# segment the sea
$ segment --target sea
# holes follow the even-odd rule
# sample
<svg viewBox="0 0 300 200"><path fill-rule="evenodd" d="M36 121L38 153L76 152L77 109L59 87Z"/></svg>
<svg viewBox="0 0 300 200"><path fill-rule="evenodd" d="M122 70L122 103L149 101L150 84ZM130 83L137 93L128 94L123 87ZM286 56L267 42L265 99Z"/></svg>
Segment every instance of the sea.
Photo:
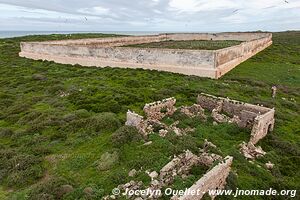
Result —
<svg viewBox="0 0 300 200"><path fill-rule="evenodd" d="M9 38L25 36L32 35L41 35L60 34L67 34L86 33L98 33L113 34L132 35L153 35L161 33L167 33L165 32L152 32L134 31L0 31L0 38Z"/></svg>

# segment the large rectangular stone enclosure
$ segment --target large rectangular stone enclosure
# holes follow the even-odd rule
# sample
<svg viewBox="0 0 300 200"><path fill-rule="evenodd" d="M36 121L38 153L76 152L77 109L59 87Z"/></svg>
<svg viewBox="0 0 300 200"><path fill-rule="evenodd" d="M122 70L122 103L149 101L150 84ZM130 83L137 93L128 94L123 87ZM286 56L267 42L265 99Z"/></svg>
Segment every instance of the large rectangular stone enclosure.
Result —
<svg viewBox="0 0 300 200"><path fill-rule="evenodd" d="M237 32L235 33L183 33L165 34L146 36L135 36L87 39L69 40L38 42L21 42L21 51L19 56L37 60L46 60L64 64L78 64L84 66L110 67L137 68L150 69L198 76L202 77L219 78L239 64L266 48L272 44L272 33L249 32L245 33ZM177 49L146 48L132 47L124 47L122 46L144 43L160 42L169 40L178 41L203 40L230 40L243 41L238 45L216 50L199 50Z"/></svg>

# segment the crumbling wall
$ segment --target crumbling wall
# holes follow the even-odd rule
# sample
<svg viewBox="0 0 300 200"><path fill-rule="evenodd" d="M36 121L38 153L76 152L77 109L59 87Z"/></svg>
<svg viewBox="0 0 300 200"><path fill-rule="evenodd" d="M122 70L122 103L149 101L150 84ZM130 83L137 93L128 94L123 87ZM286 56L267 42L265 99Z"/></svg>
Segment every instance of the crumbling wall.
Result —
<svg viewBox="0 0 300 200"><path fill-rule="evenodd" d="M227 156L224 161L224 162L220 163L214 167L209 171L192 186L187 190L192 191L194 191L198 194L196 195L189 194L179 197L172 198L175 200L175 199L180 200L197 200L201 199L204 195L206 193L210 190L216 190L224 188L224 187L226 183L226 179L230 172L233 159L233 157Z"/></svg>
<svg viewBox="0 0 300 200"><path fill-rule="evenodd" d="M164 117L168 115L172 115L176 110L175 103L176 105L176 99L172 97L173 98L164 99L164 100L151 103L145 105L143 109L147 117L147 119L154 120L160 120Z"/></svg>
<svg viewBox="0 0 300 200"><path fill-rule="evenodd" d="M143 123L143 117L135 113L128 110L127 115L127 120L125 124L125 125L129 126L133 126L136 127L140 126L141 123Z"/></svg>
<svg viewBox="0 0 300 200"><path fill-rule="evenodd" d="M220 113L224 112L232 117L237 116L235 121L239 126L252 129L250 141L252 144L256 144L259 140L263 138L267 135L268 131L272 131L274 126L275 121L274 116L276 110L261 106L245 103L239 101L233 100L227 99L229 98L215 97L215 96L202 93L197 97L197 103L202 107L211 111L214 118L219 118L225 121L231 121ZM222 120L217 121L222 122Z"/></svg>
<svg viewBox="0 0 300 200"><path fill-rule="evenodd" d="M159 178L162 185L163 186L168 185L174 181L175 176L180 175L178 176L186 175L188 174L191 168L199 163L199 159L196 155L189 151L186 151L186 152L177 156L164 166L160 171L160 173Z"/></svg>
<svg viewBox="0 0 300 200"><path fill-rule="evenodd" d="M275 121L274 117L275 111L276 110L272 109L270 111L262 115L257 116L255 119L251 134L250 142L254 144L256 144L259 140L263 138L267 135L268 131L273 131Z"/></svg>

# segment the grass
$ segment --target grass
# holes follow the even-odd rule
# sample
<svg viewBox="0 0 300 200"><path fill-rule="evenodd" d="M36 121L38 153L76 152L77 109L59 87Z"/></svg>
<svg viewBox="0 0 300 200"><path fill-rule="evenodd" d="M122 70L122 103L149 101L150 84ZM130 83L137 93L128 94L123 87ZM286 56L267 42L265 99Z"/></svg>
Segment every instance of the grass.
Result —
<svg viewBox="0 0 300 200"><path fill-rule="evenodd" d="M129 181L128 173L131 169L158 170L170 161L170 156L188 149L196 153L205 138L217 145L224 156L229 155L234 156L233 170L238 177L230 179L230 185L242 189L300 189L300 183L300 142L300 118L299 114L300 88L300 32L274 33L272 46L240 65L220 79L216 80L141 69L93 68L58 64L46 61L35 61L18 57L19 43L25 41L56 40L70 38L107 37L112 35L67 35L31 36L0 40L0 188L0 199L88 199L83 191L87 186L93 189L93 200L108 194L117 185ZM238 144L250 139L250 131L227 124L213 126L210 118L207 123L201 122L195 123L196 133L179 138L173 135L163 138L156 135L151 135L152 145L145 146L140 138L119 138L120 127L124 124L127 110L133 110L141 114L144 104L172 96L177 97L177 106L194 104L200 92L221 96L276 108L276 122L274 131L259 143L268 154L251 165L238 151ZM97 169L99 162L103 162L103 155L114 155L115 161L109 163L107 171ZM62 196L62 185L72 185L74 190L70 193ZM149 183L150 179L141 171L134 179ZM278 93L275 99L270 98L272 85L277 85ZM264 168L264 164L269 161L275 164L274 170L269 171ZM185 183L176 180L175 188L185 187ZM271 196L260 197L256 196L251 199L272 199ZM275 197L280 200L288 197ZM245 196L238 199L250 199ZM195 175L192 180L200 178ZM122 127L128 132L132 131Z"/></svg>
<svg viewBox="0 0 300 200"><path fill-rule="evenodd" d="M175 41L172 40L168 41L156 42L148 43L136 44L132 45L128 45L125 47L132 47L151 48L157 48L176 49L181 49L200 50L215 50L225 48L232 46L237 45L241 43L240 41L227 40L221 41L198 40L179 41Z"/></svg>

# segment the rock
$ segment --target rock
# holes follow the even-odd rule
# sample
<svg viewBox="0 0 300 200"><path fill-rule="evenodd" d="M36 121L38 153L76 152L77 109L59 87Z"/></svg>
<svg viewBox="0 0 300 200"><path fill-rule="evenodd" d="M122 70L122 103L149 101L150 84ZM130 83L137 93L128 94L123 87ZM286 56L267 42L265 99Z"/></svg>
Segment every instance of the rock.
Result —
<svg viewBox="0 0 300 200"><path fill-rule="evenodd" d="M93 195L93 189L90 187L86 187L83 191L86 195L90 196Z"/></svg>
<svg viewBox="0 0 300 200"><path fill-rule="evenodd" d="M124 188L129 188L131 185L131 183L126 183L125 185L124 183Z"/></svg>
<svg viewBox="0 0 300 200"><path fill-rule="evenodd" d="M209 148L209 147L216 148L218 147L211 142L209 142L206 138L203 146L204 151L205 150Z"/></svg>
<svg viewBox="0 0 300 200"><path fill-rule="evenodd" d="M241 119L238 117L240 116L234 115L233 118L232 118L227 122L230 123L234 123L239 125L241 123Z"/></svg>
<svg viewBox="0 0 300 200"><path fill-rule="evenodd" d="M152 180L151 183L152 186L156 186L160 185L160 182L157 180Z"/></svg>
<svg viewBox="0 0 300 200"><path fill-rule="evenodd" d="M116 198L113 194L112 196L111 194L110 199L116 199Z"/></svg>
<svg viewBox="0 0 300 200"><path fill-rule="evenodd" d="M223 114L218 114L220 113L215 112L215 108L212 113L212 116L215 121L219 123L225 123L229 122L230 118Z"/></svg>
<svg viewBox="0 0 300 200"><path fill-rule="evenodd" d="M274 165L274 164L269 161L269 162L265 164L266 168L270 170L273 169Z"/></svg>
<svg viewBox="0 0 300 200"><path fill-rule="evenodd" d="M272 86L271 90L272 88L272 98L275 98L276 97L277 87L276 86Z"/></svg>
<svg viewBox="0 0 300 200"><path fill-rule="evenodd" d="M149 175L151 179L152 180L158 177L158 173L155 171L154 171L149 174Z"/></svg>
<svg viewBox="0 0 300 200"><path fill-rule="evenodd" d="M219 124L215 121L213 121L213 125L215 126Z"/></svg>
<svg viewBox="0 0 300 200"><path fill-rule="evenodd" d="M201 165L207 166L211 166L214 162L214 161L218 160L222 160L222 157L218 155L214 154L209 154L205 152L203 153L199 156L198 161Z"/></svg>
<svg viewBox="0 0 300 200"><path fill-rule="evenodd" d="M193 104L195 105L182 107L180 108L180 112L192 118L197 116L198 117L203 120L206 121L207 118L204 112L204 109L198 104Z"/></svg>
<svg viewBox="0 0 300 200"><path fill-rule="evenodd" d="M129 177L134 177L137 173L138 172L134 169L132 169L128 174Z"/></svg>
<svg viewBox="0 0 300 200"><path fill-rule="evenodd" d="M250 142L248 143L243 142L240 146L240 151L247 159L251 159L253 160L258 157L264 156L267 153L265 152L264 152L260 146L256 147Z"/></svg>
<svg viewBox="0 0 300 200"><path fill-rule="evenodd" d="M159 130L159 134L161 137L165 137L168 133L168 131L164 129L160 129L162 130Z"/></svg>
<svg viewBox="0 0 300 200"><path fill-rule="evenodd" d="M152 144L152 141L150 141L145 143L142 145L147 146Z"/></svg>

